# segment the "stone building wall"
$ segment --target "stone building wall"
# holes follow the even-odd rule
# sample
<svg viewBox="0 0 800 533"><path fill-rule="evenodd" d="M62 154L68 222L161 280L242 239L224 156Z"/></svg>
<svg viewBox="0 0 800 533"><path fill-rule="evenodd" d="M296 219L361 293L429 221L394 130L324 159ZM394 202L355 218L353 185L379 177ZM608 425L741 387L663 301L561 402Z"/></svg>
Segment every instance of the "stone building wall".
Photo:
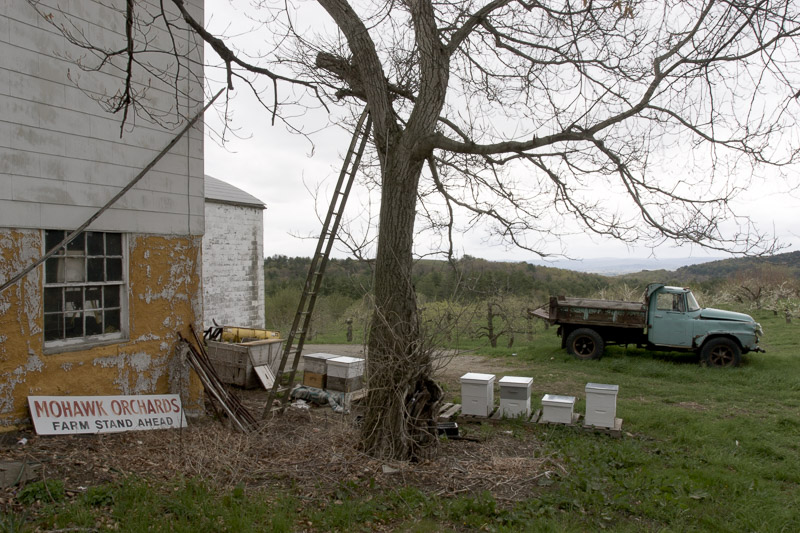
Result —
<svg viewBox="0 0 800 533"><path fill-rule="evenodd" d="M212 319L221 325L232 325L244 327L263 328L265 324L263 250L263 209L207 201L205 210L206 230L203 240L204 327L213 325Z"/></svg>

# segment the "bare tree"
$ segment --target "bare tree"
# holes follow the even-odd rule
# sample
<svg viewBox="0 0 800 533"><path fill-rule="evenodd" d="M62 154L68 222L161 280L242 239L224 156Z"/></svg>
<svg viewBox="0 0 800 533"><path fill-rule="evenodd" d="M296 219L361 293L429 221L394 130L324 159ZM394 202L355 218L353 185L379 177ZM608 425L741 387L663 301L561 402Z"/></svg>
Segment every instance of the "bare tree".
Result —
<svg viewBox="0 0 800 533"><path fill-rule="evenodd" d="M499 330L495 328L495 318L501 318L504 327L507 323L507 317L506 312L502 305L498 302L490 300L486 302L486 325L479 328L478 333L478 337L485 337L489 340L491 347L496 348L499 337L511 332L502 327Z"/></svg>
<svg viewBox="0 0 800 533"><path fill-rule="evenodd" d="M187 24L218 54L229 87L236 83L253 88L273 117L293 123L284 102L306 89L324 105L338 104L355 112L366 104L372 117L373 178L380 190L379 236L375 253L374 314L369 339L370 379L382 387L371 391L361 437L366 450L373 455L406 458L425 456L436 443L429 433L439 396L431 378L431 352L421 341L416 298L410 278L416 225L444 235L444 254L453 255L453 234L481 225L503 242L539 253L545 239L565 236L565 220L576 219L586 231L627 241L695 243L714 249L747 253L770 252L776 245L730 209L729 201L748 186L748 177L760 166L793 164L797 147L795 131L798 89L798 12L792 0L605 0L459 0L350 3L346 0L316 0L335 25L334 32L296 30L309 3L271 8L264 2L264 39L274 44L268 52L244 54L206 30L181 0L162 1L163 15L137 18L139 0L129 0L122 14L141 33L146 22L166 25ZM135 30L122 48L107 51L134 61L141 51ZM625 196L635 215L613 208L606 199L615 192ZM135 105L137 93L126 88L120 91L119 110ZM265 89L255 80L264 75L270 82ZM725 232L727 219L737 223Z"/></svg>

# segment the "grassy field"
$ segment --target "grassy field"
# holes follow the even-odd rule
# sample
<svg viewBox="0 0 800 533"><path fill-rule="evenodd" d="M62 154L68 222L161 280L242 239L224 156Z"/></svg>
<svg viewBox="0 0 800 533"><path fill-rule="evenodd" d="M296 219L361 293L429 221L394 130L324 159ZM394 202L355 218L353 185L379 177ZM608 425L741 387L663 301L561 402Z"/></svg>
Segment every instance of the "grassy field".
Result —
<svg viewBox="0 0 800 533"><path fill-rule="evenodd" d="M525 501L507 504L488 492L447 498L428 495L424 486L399 486L393 490L371 490L367 487L344 487L335 505L306 502L291 488L280 494L251 487L217 491L202 480L174 480L171 484L132 479L120 485L91 487L79 497L65 497L56 480L28 485L17 497L23 507L0 518L0 531L64 530L83 531L119 528L125 531L451 531L699 531L797 531L800 525L800 325L766 313L756 315L767 333L762 343L768 353L745 355L742 367L731 369L703 368L693 355L662 354L611 347L600 361L578 361L565 354L553 329L538 333L533 342L510 349L484 349L479 352L520 369L536 379L533 402L537 408L542 391L578 396L577 412L584 412L584 387L587 382L619 384L617 415L624 419L622 439L568 427L536 426L519 433L542 441L540 454L557 456L565 468L565 474L543 481L538 491ZM520 423L508 420L485 431L517 431ZM455 400L459 391L449 391Z"/></svg>

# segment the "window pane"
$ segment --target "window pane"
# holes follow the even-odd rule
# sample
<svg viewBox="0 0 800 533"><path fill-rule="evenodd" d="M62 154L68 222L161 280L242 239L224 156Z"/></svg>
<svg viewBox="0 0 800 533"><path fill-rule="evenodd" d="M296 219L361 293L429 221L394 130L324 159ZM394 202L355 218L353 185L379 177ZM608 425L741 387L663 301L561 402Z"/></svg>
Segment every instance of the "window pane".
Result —
<svg viewBox="0 0 800 533"><path fill-rule="evenodd" d="M122 307L125 286L124 279L124 265L123 235L119 233L108 233L94 231L81 234L45 263L43 304L45 320L44 341L54 341L94 337L121 332L122 320L125 311ZM45 245L56 246L68 232L60 230L44 230Z"/></svg>
<svg viewBox="0 0 800 533"><path fill-rule="evenodd" d="M97 232L87 232L87 251L88 255L104 255L104 234Z"/></svg>
<svg viewBox="0 0 800 533"><path fill-rule="evenodd" d="M87 287L85 293L85 309L89 310L92 309L100 309L102 306L102 287Z"/></svg>
<svg viewBox="0 0 800 533"><path fill-rule="evenodd" d="M62 288L46 288L44 296L44 312L47 313L63 311Z"/></svg>
<svg viewBox="0 0 800 533"><path fill-rule="evenodd" d="M65 236L65 232L60 230L45 230L45 244L46 252L48 252L54 247L62 241ZM58 254L63 255L63 250L59 250Z"/></svg>
<svg viewBox="0 0 800 533"><path fill-rule="evenodd" d="M86 327L85 335L98 335L103 333L102 322L102 311L96 311L94 312L87 312L85 318L85 329Z"/></svg>
<svg viewBox="0 0 800 533"><path fill-rule="evenodd" d="M78 251L83 253L85 249L85 233L81 233L75 237L67 246L67 251Z"/></svg>
<svg viewBox="0 0 800 533"><path fill-rule="evenodd" d="M106 255L113 256L111 255L122 256L122 237L120 233L106 233Z"/></svg>
<svg viewBox="0 0 800 533"><path fill-rule="evenodd" d="M84 257L76 258L67 257L66 260L66 275L65 282L81 282L85 280L84 261Z"/></svg>
<svg viewBox="0 0 800 533"><path fill-rule="evenodd" d="M87 259L87 281L92 282L104 281L104 274L103 270L104 266L104 259L101 257L96 258L92 257Z"/></svg>
<svg viewBox="0 0 800 533"><path fill-rule="evenodd" d="M107 258L106 261L106 281L122 281L122 260L119 258Z"/></svg>
<svg viewBox="0 0 800 533"><path fill-rule="evenodd" d="M105 326L104 333L112 333L120 331L120 310L107 310L105 313Z"/></svg>
<svg viewBox="0 0 800 533"><path fill-rule="evenodd" d="M53 314L44 314L44 326L45 330L44 335L45 341L55 340L63 338L63 315L59 313Z"/></svg>
<svg viewBox="0 0 800 533"><path fill-rule="evenodd" d="M65 288L65 311L83 310L83 288Z"/></svg>
<svg viewBox="0 0 800 533"><path fill-rule="evenodd" d="M65 279L64 258L52 257L47 259L45 269L45 277L46 283L63 283Z"/></svg>
<svg viewBox="0 0 800 533"><path fill-rule="evenodd" d="M84 335L83 331L83 313L79 312L65 314L64 335L65 338L69 338L80 337Z"/></svg>
<svg viewBox="0 0 800 533"><path fill-rule="evenodd" d="M118 308L120 305L120 286L105 286L104 289L104 308Z"/></svg>

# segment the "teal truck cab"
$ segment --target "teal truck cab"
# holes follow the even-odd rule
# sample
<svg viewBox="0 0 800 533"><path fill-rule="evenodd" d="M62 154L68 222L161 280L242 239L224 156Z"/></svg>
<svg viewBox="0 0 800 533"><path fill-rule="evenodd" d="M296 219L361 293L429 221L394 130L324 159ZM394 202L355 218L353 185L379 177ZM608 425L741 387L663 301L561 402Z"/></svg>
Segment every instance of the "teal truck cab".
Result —
<svg viewBox="0 0 800 533"><path fill-rule="evenodd" d="M548 305L535 310L530 313L559 326L558 333L562 338L562 347L579 359L596 359L601 357L607 344L632 345L653 350L692 351L700 354L702 362L714 366L738 366L743 353L764 351L758 345L759 336L763 334L761 326L748 314L700 307L690 289L654 283L647 286L643 302L630 302L579 298L551 297Z"/></svg>

